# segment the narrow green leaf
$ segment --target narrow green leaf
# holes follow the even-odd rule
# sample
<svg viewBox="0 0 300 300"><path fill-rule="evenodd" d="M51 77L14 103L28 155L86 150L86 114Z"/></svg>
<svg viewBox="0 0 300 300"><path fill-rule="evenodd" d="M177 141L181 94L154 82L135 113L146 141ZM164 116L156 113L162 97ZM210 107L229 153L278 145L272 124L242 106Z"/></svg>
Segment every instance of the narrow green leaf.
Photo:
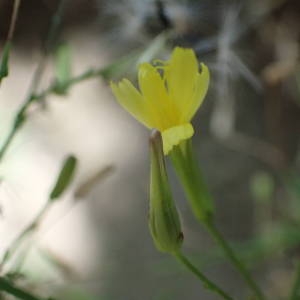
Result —
<svg viewBox="0 0 300 300"><path fill-rule="evenodd" d="M9 70L8 66L10 50L11 46L11 42L9 40L4 46L2 56L0 63L0 84L2 79L8 76Z"/></svg>
<svg viewBox="0 0 300 300"><path fill-rule="evenodd" d="M58 49L56 55L56 93L61 94L65 94L67 91L68 87L71 77L71 51L69 46L65 44L62 44Z"/></svg>
<svg viewBox="0 0 300 300"><path fill-rule="evenodd" d="M72 156L67 157L65 160L59 175L50 195L50 199L51 201L56 199L59 198L62 194L67 188L71 182L73 178L76 168L77 164L77 160L76 157Z"/></svg>

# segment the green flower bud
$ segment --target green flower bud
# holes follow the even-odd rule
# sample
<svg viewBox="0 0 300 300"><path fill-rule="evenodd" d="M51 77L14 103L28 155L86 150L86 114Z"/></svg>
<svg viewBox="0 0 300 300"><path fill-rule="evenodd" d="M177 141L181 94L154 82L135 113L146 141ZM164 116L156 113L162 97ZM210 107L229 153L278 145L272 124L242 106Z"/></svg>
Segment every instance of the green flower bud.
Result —
<svg viewBox="0 0 300 300"><path fill-rule="evenodd" d="M183 241L183 234L182 234L180 222L177 210L173 201L170 187L168 181L164 158L162 139L161 134L155 130L152 134L150 139L151 157L150 193L150 202L149 225L150 229L155 245L159 251L166 252L171 254L177 252L180 248Z"/></svg>

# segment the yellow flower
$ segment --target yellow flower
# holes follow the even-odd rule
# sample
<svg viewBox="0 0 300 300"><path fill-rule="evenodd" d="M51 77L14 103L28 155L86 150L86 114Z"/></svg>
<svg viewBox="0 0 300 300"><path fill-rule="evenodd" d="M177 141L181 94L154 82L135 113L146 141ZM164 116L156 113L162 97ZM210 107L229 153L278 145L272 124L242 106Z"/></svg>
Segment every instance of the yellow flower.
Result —
<svg viewBox="0 0 300 300"><path fill-rule="evenodd" d="M194 134L194 130L190 122L196 112L200 106L206 94L209 83L209 72L207 67L202 63L200 73L198 63L194 50L176 47L173 52L170 59L155 66L148 63L144 63L139 66L138 79L139 87L140 91L135 88L129 80L124 79L117 83L111 83L111 87L114 94L120 104L140 122L150 129L155 128L161 132L163 141L163 146L164 154L167 155L175 145L177 145L182 141L190 138Z"/></svg>

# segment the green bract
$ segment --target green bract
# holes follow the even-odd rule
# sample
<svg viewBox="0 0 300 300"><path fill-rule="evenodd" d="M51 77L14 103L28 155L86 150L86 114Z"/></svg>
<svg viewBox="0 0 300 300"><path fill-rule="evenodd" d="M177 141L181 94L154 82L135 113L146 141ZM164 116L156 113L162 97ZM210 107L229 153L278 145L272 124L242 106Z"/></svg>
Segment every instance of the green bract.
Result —
<svg viewBox="0 0 300 300"><path fill-rule="evenodd" d="M175 253L180 249L183 239L179 217L175 205L173 201L165 167L164 156L163 151L161 134L157 131L154 131L150 139L151 157L150 193L150 202L149 225L154 242L159 251L170 253Z"/></svg>

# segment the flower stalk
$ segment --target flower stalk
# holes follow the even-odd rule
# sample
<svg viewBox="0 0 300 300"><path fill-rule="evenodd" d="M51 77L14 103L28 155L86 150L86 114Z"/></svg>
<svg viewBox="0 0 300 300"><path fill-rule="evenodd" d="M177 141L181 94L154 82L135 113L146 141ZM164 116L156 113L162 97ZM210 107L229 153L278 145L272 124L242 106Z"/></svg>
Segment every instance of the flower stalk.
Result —
<svg viewBox="0 0 300 300"><path fill-rule="evenodd" d="M200 280L205 288L208 289L217 294L226 300L233 300L230 296L209 279L199 270L181 253L181 249L183 238L179 216L174 202L168 180L165 164L165 160L163 150L162 138L160 132L156 130L154 130L151 135L150 142L151 163L150 184L150 201L149 224L150 231L155 245L159 251L171 254Z"/></svg>
<svg viewBox="0 0 300 300"><path fill-rule="evenodd" d="M202 281L204 288L205 288L215 293L224 299L228 300L232 300L234 299L230 296L224 291L214 283L211 281L188 260L181 252L178 252L174 254L175 258L182 264L190 271L200 280Z"/></svg>
<svg viewBox="0 0 300 300"><path fill-rule="evenodd" d="M182 185L193 212L195 216L202 225L204 225L215 241L222 250L229 260L239 272L258 300L263 300L265 298L262 292L244 265L237 256L222 235L215 226L214 219L214 209L213 198L209 191L203 178L199 167L198 166L198 162L192 148L192 144L191 140L186 140L177 146L170 152L170 156L177 175Z"/></svg>
<svg viewBox="0 0 300 300"><path fill-rule="evenodd" d="M205 224L207 229L210 233L213 238L220 248L222 249L229 260L235 267L239 272L244 279L246 283L253 292L257 300L264 300L266 299L263 293L260 288L254 280L242 261L239 259L231 247L226 240L215 226L214 222L210 222L206 224Z"/></svg>

